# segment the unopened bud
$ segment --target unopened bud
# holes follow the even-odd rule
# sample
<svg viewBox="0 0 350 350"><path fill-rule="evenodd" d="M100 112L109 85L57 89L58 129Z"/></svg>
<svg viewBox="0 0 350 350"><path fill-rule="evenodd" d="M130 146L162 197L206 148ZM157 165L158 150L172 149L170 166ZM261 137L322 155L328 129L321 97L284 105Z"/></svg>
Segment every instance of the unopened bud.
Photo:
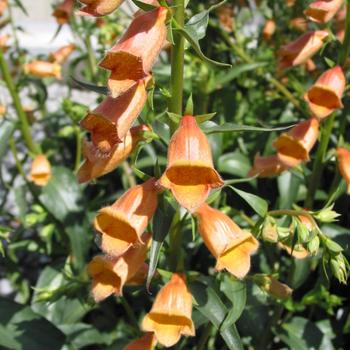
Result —
<svg viewBox="0 0 350 350"><path fill-rule="evenodd" d="M315 236L313 239L308 242L307 247L307 248L310 253L310 254L314 255L318 252L320 244L320 240L318 236Z"/></svg>
<svg viewBox="0 0 350 350"><path fill-rule="evenodd" d="M276 243L278 240L278 230L276 222L274 218L268 216L265 221L263 225L262 234L262 236L264 240L269 242Z"/></svg>
<svg viewBox="0 0 350 350"><path fill-rule="evenodd" d="M283 283L282 283L275 278L271 276L259 274L253 277L254 282L262 289L268 293L273 297L279 299L285 300L289 298L291 295L293 291L289 286Z"/></svg>

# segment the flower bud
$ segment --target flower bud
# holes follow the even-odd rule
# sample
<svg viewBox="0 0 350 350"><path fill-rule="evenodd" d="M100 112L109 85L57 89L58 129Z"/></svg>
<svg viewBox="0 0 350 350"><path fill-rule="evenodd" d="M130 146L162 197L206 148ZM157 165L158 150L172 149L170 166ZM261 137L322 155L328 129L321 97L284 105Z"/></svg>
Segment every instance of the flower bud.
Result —
<svg viewBox="0 0 350 350"><path fill-rule="evenodd" d="M144 125L140 125L132 128L130 130L126 135L124 141L116 145L108 156L101 155L96 147L92 143L85 140L83 147L83 153L85 157L85 161L80 168L77 174L79 183L87 182L109 173L115 169L131 154L138 144L143 138L143 132L151 129Z"/></svg>
<svg viewBox="0 0 350 350"><path fill-rule="evenodd" d="M124 0L79 0L79 2L85 5L77 12L77 15L81 15L98 17L103 16L110 14L114 11L122 4Z"/></svg>
<svg viewBox="0 0 350 350"><path fill-rule="evenodd" d="M253 276L253 281L262 289L269 294L275 298L279 299L284 300L288 299L292 294L293 290L287 285L278 281L277 279L271 276L266 275L262 274L258 274Z"/></svg>
<svg viewBox="0 0 350 350"><path fill-rule="evenodd" d="M258 248L258 242L249 232L241 230L236 223L220 211L211 207L204 203L197 210L194 214L198 221L198 230L205 244L209 250L217 260L216 268L219 272L224 269L228 270L231 274L238 278L244 278L249 271L250 267L250 257Z"/></svg>
<svg viewBox="0 0 350 350"><path fill-rule="evenodd" d="M348 275L346 264L346 261L343 255L343 254L340 253L334 257L331 258L330 263L331 268L332 272L339 282L345 284L347 283Z"/></svg>
<svg viewBox="0 0 350 350"><path fill-rule="evenodd" d="M274 141L273 146L278 152L280 161L284 163L287 166L295 163L295 160L301 161L305 161L309 160L309 153L315 144L317 140L319 129L319 121L315 118L311 118L307 120L299 123L286 133L284 133L280 136Z"/></svg>
<svg viewBox="0 0 350 350"><path fill-rule="evenodd" d="M195 336L195 330L192 318L192 296L187 288L184 277L178 274L174 273L170 281L161 289L157 295L150 312L143 319L141 327L143 331L149 332L153 332L158 342L164 346L169 347L175 345L180 339L181 335L191 336Z"/></svg>
<svg viewBox="0 0 350 350"><path fill-rule="evenodd" d="M24 70L26 74L34 76L39 78L52 77L59 79L61 79L61 67L59 64L45 61L41 61L37 60L31 62L24 65Z"/></svg>
<svg viewBox="0 0 350 350"><path fill-rule="evenodd" d="M304 12L305 16L307 16L309 20L313 21L317 23L326 23L330 21L340 9L343 4L344 0L318 0L309 4L307 8Z"/></svg>
<svg viewBox="0 0 350 350"><path fill-rule="evenodd" d="M336 154L337 153L338 166L339 170L347 185L347 193L350 194L350 151L342 147L338 147Z"/></svg>
<svg viewBox="0 0 350 350"><path fill-rule="evenodd" d="M276 30L276 25L275 21L271 20L267 20L263 29L262 35L263 35L264 40L268 41L268 39L269 41L275 32Z"/></svg>
<svg viewBox="0 0 350 350"><path fill-rule="evenodd" d="M49 61L52 62L56 62L57 64L61 64L65 62L75 49L77 47L73 44L69 44L62 47L56 51L52 53L49 54Z"/></svg>
<svg viewBox="0 0 350 350"><path fill-rule="evenodd" d="M142 244L141 235L145 230L157 207L157 195L158 191L155 177L140 185L135 186L130 189L112 205L101 209L98 213L94 220L94 228L102 235L101 244L102 250L108 254L115 256L121 255L133 245L138 243Z"/></svg>
<svg viewBox="0 0 350 350"><path fill-rule="evenodd" d="M38 186L45 186L49 181L51 177L51 166L45 155L41 154L36 156L31 165L31 169L29 177L29 180L36 184Z"/></svg>
<svg viewBox="0 0 350 350"><path fill-rule="evenodd" d="M100 67L110 70L111 72L108 82L108 86L111 92L111 97L116 98L136 84L139 80L147 77L166 39L167 30L166 24L168 9L161 7L156 9L136 16L126 32L120 40L106 55L100 63Z"/></svg>
<svg viewBox="0 0 350 350"><path fill-rule="evenodd" d="M213 163L210 145L207 138L197 124L195 117L187 115L181 119L180 125L171 138L168 151L168 161L167 168L158 183L163 187L170 190L181 206L192 212L203 203L207 198L211 189L221 187L224 183L220 176L214 168Z"/></svg>
<svg viewBox="0 0 350 350"><path fill-rule="evenodd" d="M294 41L286 45L282 46L278 53L279 59L279 69L285 69L289 67L294 66L300 65L304 63L309 59L315 55L317 51L321 49L323 45L325 40L329 35L328 31L319 30L306 33Z"/></svg>
<svg viewBox="0 0 350 350"><path fill-rule="evenodd" d="M276 222L274 218L269 216L265 219L263 226L262 233L262 238L266 241L270 242L275 243L278 241L278 231Z"/></svg>
<svg viewBox="0 0 350 350"><path fill-rule="evenodd" d="M335 67L330 69L323 73L309 91L304 95L304 99L308 102L309 107L313 114L318 118L322 119L330 115L335 110L344 107L341 100L345 89L346 82L344 74L342 69L339 65Z"/></svg>
<svg viewBox="0 0 350 350"><path fill-rule="evenodd" d="M156 342L157 342L155 337L153 333L149 332L140 338L132 342L125 346L122 350L151 350L155 349Z"/></svg>
<svg viewBox="0 0 350 350"><path fill-rule="evenodd" d="M92 279L92 293L95 300L97 302L101 301L112 294L118 296L122 295L122 291L125 284L134 277L143 266L147 255L147 250L152 236L148 233L144 233L142 236L142 244L137 244L129 249L122 255L118 257L99 256L95 256L89 264L88 267L88 272Z"/></svg>
<svg viewBox="0 0 350 350"><path fill-rule="evenodd" d="M316 236L310 240L307 244L307 248L310 254L312 255L316 255L319 249L320 244L320 240L318 236Z"/></svg>
<svg viewBox="0 0 350 350"><path fill-rule="evenodd" d="M146 88L151 76L148 76L147 78L140 81L125 93L117 98L113 98L109 96L99 105L92 111L88 113L84 119L80 123L81 127L90 132L93 145L98 149L101 154L108 156L117 143L122 143L135 120L141 112L144 105L147 99L147 93Z"/></svg>

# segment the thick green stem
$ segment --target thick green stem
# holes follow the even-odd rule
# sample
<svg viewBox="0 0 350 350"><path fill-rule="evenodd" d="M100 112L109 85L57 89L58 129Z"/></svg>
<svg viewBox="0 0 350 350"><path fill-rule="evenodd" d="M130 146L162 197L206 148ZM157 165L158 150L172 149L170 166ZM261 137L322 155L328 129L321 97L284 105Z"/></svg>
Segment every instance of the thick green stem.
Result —
<svg viewBox="0 0 350 350"><path fill-rule="evenodd" d="M345 23L346 23L345 34L344 42L343 43L342 48L339 55L339 60L338 60L340 65L344 66L348 57L349 57L350 51L350 11L347 11ZM347 0L347 4L348 10L350 7L350 0Z"/></svg>
<svg viewBox="0 0 350 350"><path fill-rule="evenodd" d="M77 171L79 169L81 161L82 145L82 140L81 131L79 127L77 126L75 126L76 143L76 147L75 166L75 171Z"/></svg>
<svg viewBox="0 0 350 350"><path fill-rule="evenodd" d="M206 349L206 345L211 334L212 328L213 326L211 322L207 323L203 330L200 338L197 344L197 346L196 350L202 350Z"/></svg>
<svg viewBox="0 0 350 350"><path fill-rule="evenodd" d="M178 33L174 32L174 44L172 48L171 57L171 70L170 85L171 97L168 104L168 111L177 114L182 115L183 101L183 86L184 64L184 40L183 36ZM184 0L174 0L174 7L175 9L174 18L178 24L182 27L184 26L184 20L185 16L184 11ZM171 123L171 133L174 132L177 126L172 120Z"/></svg>
<svg viewBox="0 0 350 350"><path fill-rule="evenodd" d="M324 167L325 158L327 151L330 138L333 127L334 122L335 114L332 114L325 122L321 133L321 137L316 156L313 166L312 173L310 177L308 185L308 189L306 199L304 205L305 208L312 209L315 199L315 195L319 185Z"/></svg>
<svg viewBox="0 0 350 350"><path fill-rule="evenodd" d="M3 78L6 84L10 94L18 117L20 122L20 128L24 141L27 146L29 150L35 154L40 153L40 149L39 145L35 143L32 137L30 130L30 125L28 121L27 116L22 107L21 102L11 75L6 61L3 53L0 49L0 70Z"/></svg>

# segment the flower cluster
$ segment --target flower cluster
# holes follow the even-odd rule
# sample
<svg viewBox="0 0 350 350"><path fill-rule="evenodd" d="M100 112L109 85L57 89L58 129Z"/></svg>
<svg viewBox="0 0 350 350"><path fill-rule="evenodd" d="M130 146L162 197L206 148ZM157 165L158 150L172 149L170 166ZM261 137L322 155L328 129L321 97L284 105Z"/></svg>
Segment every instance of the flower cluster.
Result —
<svg viewBox="0 0 350 350"><path fill-rule="evenodd" d="M284 133L273 142L273 146L276 151L276 155L265 156L256 155L253 166L248 175L263 177L271 177L276 176L289 169L297 167L301 162L305 162L309 160L309 154L316 143L318 138L320 122L331 115L334 111L343 108L342 99L345 90L346 82L345 76L342 68L339 64L324 72L304 95L304 99L307 104L311 115L309 119L300 122L286 133ZM278 57L279 61L278 68L281 71L291 67L307 64L310 69L310 64L314 65L311 59L324 45L329 36L329 32L325 30L314 30L304 34L294 41L286 45L282 46L278 53ZM332 1L316 1L311 3L304 12L308 19L317 23L325 23L331 20L341 8L343 1L334 0ZM273 26L269 20L265 25L263 35L266 37L272 35L271 29Z"/></svg>

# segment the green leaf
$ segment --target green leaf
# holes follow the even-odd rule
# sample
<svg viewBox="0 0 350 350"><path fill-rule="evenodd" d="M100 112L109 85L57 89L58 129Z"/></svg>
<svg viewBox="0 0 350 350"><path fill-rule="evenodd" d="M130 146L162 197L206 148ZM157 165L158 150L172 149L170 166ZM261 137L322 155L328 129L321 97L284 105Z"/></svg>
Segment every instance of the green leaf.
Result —
<svg viewBox="0 0 350 350"><path fill-rule="evenodd" d="M216 90L218 90L224 87L242 74L249 71L255 70L258 68L268 65L268 63L266 62L254 62L256 63L241 64L233 67L231 70L220 73L216 76L215 81L213 81L210 85L208 89L209 94L210 93Z"/></svg>
<svg viewBox="0 0 350 350"><path fill-rule="evenodd" d="M191 45L199 57L205 62L215 65L223 67L231 67L231 65L229 64L218 62L211 59L205 56L201 49L198 41L196 32L194 32L191 28L187 27L183 28L173 19L172 21L173 25L173 30L177 32L183 36Z"/></svg>
<svg viewBox="0 0 350 350"><path fill-rule="evenodd" d="M177 124L179 123L182 117L181 115L170 112L166 112L166 113L173 122Z"/></svg>
<svg viewBox="0 0 350 350"><path fill-rule="evenodd" d="M107 87L101 86L81 81L77 79L72 76L71 79L78 85L84 89L95 92L99 94L106 95L106 96L109 95L109 91Z"/></svg>
<svg viewBox="0 0 350 350"><path fill-rule="evenodd" d="M23 5L21 1L19 0L14 0L17 6L18 7L19 7L24 14L28 16L28 13L26 9Z"/></svg>
<svg viewBox="0 0 350 350"><path fill-rule="evenodd" d="M216 114L216 112L212 113L209 113L200 115L196 115L195 117L197 122L198 123L200 124L212 119Z"/></svg>
<svg viewBox="0 0 350 350"><path fill-rule="evenodd" d="M78 183L74 174L68 168L60 167L53 167L52 172L52 177L46 186L42 188L41 194L39 197L40 200L55 218L60 221L64 221L68 217L81 210L81 188Z"/></svg>
<svg viewBox="0 0 350 350"><path fill-rule="evenodd" d="M220 290L227 296L232 303L232 307L225 319L221 327L223 330L229 327L235 323L240 317L244 310L246 303L247 299L246 292L246 286L245 282L233 279L234 278L228 275L224 275L224 279L220 286Z"/></svg>
<svg viewBox="0 0 350 350"><path fill-rule="evenodd" d="M175 212L175 211L171 205L167 200L164 195L160 195L158 207L153 219L153 234L151 247L150 252L150 259L148 272L146 286L148 291L149 290L152 279L156 270L159 257L162 246L164 241L166 237L169 232L170 228Z"/></svg>
<svg viewBox="0 0 350 350"><path fill-rule="evenodd" d="M193 296L195 302L194 307L216 327L220 332L220 334L229 348L231 350L243 350L243 346L239 335L235 325L233 325L225 329L220 328L227 316L227 309L214 289L202 283L198 282L193 282L189 284L189 288Z"/></svg>
<svg viewBox="0 0 350 350"><path fill-rule="evenodd" d="M15 123L11 121L7 120L3 120L0 124L0 160L1 160L3 156L4 156L8 149L9 140L13 134L14 131L16 127Z"/></svg>
<svg viewBox="0 0 350 350"><path fill-rule="evenodd" d="M250 205L255 212L262 217L265 217L267 213L268 209L268 203L263 199L262 198L250 193L240 190L237 189L232 186L228 186Z"/></svg>
<svg viewBox="0 0 350 350"><path fill-rule="evenodd" d="M143 181L146 181L150 179L152 177L139 169L135 167L132 167L134 173L137 177Z"/></svg>
<svg viewBox="0 0 350 350"><path fill-rule="evenodd" d="M153 10L157 8L157 7L154 6L150 4L148 4L138 0L132 0L132 1L137 7L146 12L152 11Z"/></svg>
<svg viewBox="0 0 350 350"><path fill-rule="evenodd" d="M203 127L203 131L207 134L217 133L232 132L254 131L259 132L264 132L283 131L289 129L294 126L294 125L272 128L243 125L239 125L231 123L225 123L222 125L213 126L207 127Z"/></svg>
<svg viewBox="0 0 350 350"><path fill-rule="evenodd" d="M28 306L24 306L4 298L0 298L0 347L5 347L5 349L20 350L28 349L43 350L60 350L65 343L65 335L49 321L37 314Z"/></svg>
<svg viewBox="0 0 350 350"><path fill-rule="evenodd" d="M185 111L185 115L189 115L193 116L194 111L193 102L192 93L191 93L186 103Z"/></svg>

